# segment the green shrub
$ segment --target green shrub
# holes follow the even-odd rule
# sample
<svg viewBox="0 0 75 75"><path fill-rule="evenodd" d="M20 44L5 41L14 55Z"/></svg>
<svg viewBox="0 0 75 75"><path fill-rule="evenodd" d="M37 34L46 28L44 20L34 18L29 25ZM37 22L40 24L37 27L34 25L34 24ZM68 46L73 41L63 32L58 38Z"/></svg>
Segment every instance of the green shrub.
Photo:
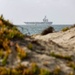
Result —
<svg viewBox="0 0 75 75"><path fill-rule="evenodd" d="M69 27L66 27L61 30L64 32L66 31L69 30Z"/></svg>
<svg viewBox="0 0 75 75"><path fill-rule="evenodd" d="M53 72L53 75L60 75L61 71L61 68L58 66L56 66Z"/></svg>
<svg viewBox="0 0 75 75"><path fill-rule="evenodd" d="M3 58L4 56L4 52L1 48L0 53L0 58Z"/></svg>
<svg viewBox="0 0 75 75"><path fill-rule="evenodd" d="M6 68L4 67L0 67L0 75L8 75L8 72Z"/></svg>
<svg viewBox="0 0 75 75"><path fill-rule="evenodd" d="M49 71L45 69L41 69L40 72L40 74L38 75L50 75L50 72Z"/></svg>
<svg viewBox="0 0 75 75"><path fill-rule="evenodd" d="M16 48L18 55L21 60L25 59L27 56L27 52L24 51L26 50L24 50L17 44L16 43Z"/></svg>
<svg viewBox="0 0 75 75"><path fill-rule="evenodd" d="M68 60L72 60L71 56L67 56L59 54L56 54L53 52L49 54L51 55L51 56L62 59Z"/></svg>
<svg viewBox="0 0 75 75"><path fill-rule="evenodd" d="M33 49L33 44L31 43L29 43L27 47L31 50Z"/></svg>
<svg viewBox="0 0 75 75"><path fill-rule="evenodd" d="M68 62L67 65L75 70L75 62Z"/></svg>
<svg viewBox="0 0 75 75"><path fill-rule="evenodd" d="M18 53L19 58L22 60L26 58L27 57L27 53L24 51L22 51Z"/></svg>
<svg viewBox="0 0 75 75"><path fill-rule="evenodd" d="M39 71L39 68L36 63L32 63L31 66L31 71L33 74L33 75L37 74L35 75L38 75Z"/></svg>
<svg viewBox="0 0 75 75"><path fill-rule="evenodd" d="M4 67L7 63L8 55L6 54L3 59L2 61L2 65L4 65Z"/></svg>
<svg viewBox="0 0 75 75"><path fill-rule="evenodd" d="M20 71L16 70L17 69L12 69L11 71L11 75L21 75Z"/></svg>

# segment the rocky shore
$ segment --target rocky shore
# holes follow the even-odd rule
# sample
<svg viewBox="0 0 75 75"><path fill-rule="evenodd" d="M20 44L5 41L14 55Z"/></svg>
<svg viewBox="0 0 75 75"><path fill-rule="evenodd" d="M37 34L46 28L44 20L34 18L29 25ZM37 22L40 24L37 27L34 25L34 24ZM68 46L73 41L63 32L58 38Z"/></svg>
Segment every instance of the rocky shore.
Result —
<svg viewBox="0 0 75 75"><path fill-rule="evenodd" d="M74 34L75 30L75 27L62 31L57 32L49 33L45 35L41 35L41 34L30 36L24 35L12 24L8 21L7 21L2 17L0 17L0 75L75 75L75 32Z"/></svg>

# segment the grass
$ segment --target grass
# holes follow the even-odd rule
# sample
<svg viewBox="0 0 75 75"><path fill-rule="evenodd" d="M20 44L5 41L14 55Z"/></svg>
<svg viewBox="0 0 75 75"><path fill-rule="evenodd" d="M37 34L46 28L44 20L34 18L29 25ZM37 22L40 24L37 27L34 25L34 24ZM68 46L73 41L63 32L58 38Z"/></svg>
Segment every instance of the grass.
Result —
<svg viewBox="0 0 75 75"><path fill-rule="evenodd" d="M65 32L65 31L69 30L69 27L66 27L61 30L61 31Z"/></svg>
<svg viewBox="0 0 75 75"><path fill-rule="evenodd" d="M71 61L72 60L71 56L65 56L64 54L64 56L60 54L56 54L53 52L49 54L52 56L58 58L67 60Z"/></svg>
<svg viewBox="0 0 75 75"><path fill-rule="evenodd" d="M24 51L26 50L24 50L17 44L16 43L16 48L18 53L18 57L22 60L26 58L27 57L27 53Z"/></svg>
<svg viewBox="0 0 75 75"><path fill-rule="evenodd" d="M38 75L50 75L50 71L49 71L45 69L41 69L40 72L40 74Z"/></svg>
<svg viewBox="0 0 75 75"><path fill-rule="evenodd" d="M68 61L67 66L68 66L74 69L75 71L75 62L71 62L73 61L69 62Z"/></svg>
<svg viewBox="0 0 75 75"><path fill-rule="evenodd" d="M33 44L31 43L29 43L27 47L31 50L33 49Z"/></svg>

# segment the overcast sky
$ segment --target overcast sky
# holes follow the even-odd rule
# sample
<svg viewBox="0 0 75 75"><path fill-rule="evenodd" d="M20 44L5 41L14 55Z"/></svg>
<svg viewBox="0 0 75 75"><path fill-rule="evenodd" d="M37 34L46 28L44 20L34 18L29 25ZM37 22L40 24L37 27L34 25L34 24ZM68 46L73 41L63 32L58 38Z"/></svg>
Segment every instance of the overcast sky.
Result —
<svg viewBox="0 0 75 75"><path fill-rule="evenodd" d="M74 24L75 22L75 0L0 0L0 14L3 14L6 19L8 19L15 24L24 24L24 22L29 21L42 21L42 20L44 17L46 15L50 22L51 20L53 23L54 24Z"/></svg>

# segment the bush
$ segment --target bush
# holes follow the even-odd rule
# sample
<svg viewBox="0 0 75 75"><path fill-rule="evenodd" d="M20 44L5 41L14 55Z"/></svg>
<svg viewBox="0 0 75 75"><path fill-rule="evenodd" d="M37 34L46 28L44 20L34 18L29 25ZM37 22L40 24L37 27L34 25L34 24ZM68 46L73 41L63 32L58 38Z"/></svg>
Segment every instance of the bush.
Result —
<svg viewBox="0 0 75 75"><path fill-rule="evenodd" d="M40 74L38 75L50 75L50 72L49 71L45 69L41 69L40 72Z"/></svg>
<svg viewBox="0 0 75 75"><path fill-rule="evenodd" d="M53 52L49 54L51 55L51 56L62 59L69 60L71 61L72 60L71 56L66 56L68 55L64 56L66 55L56 54Z"/></svg>
<svg viewBox="0 0 75 75"><path fill-rule="evenodd" d="M0 75L8 75L8 72L6 68L4 67L0 67Z"/></svg>
<svg viewBox="0 0 75 75"><path fill-rule="evenodd" d="M1 48L0 53L0 58L3 58L4 56L4 52Z"/></svg>
<svg viewBox="0 0 75 75"><path fill-rule="evenodd" d="M75 62L68 62L67 65L75 70Z"/></svg>
<svg viewBox="0 0 75 75"><path fill-rule="evenodd" d="M16 47L18 54L19 58L22 60L26 58L27 57L27 53L17 44L16 43Z"/></svg>
<svg viewBox="0 0 75 75"><path fill-rule="evenodd" d="M75 23L74 25L70 26L70 28L74 28L75 27Z"/></svg>
<svg viewBox="0 0 75 75"><path fill-rule="evenodd" d="M35 75L38 75L40 69L39 68L36 63L32 63L31 66L31 71L33 74L33 75L37 74Z"/></svg>
<svg viewBox="0 0 75 75"><path fill-rule="evenodd" d="M7 63L8 55L5 55L2 61L2 65L4 65L4 67Z"/></svg>
<svg viewBox="0 0 75 75"><path fill-rule="evenodd" d="M69 30L69 27L66 27L61 30L64 32L66 31Z"/></svg>
<svg viewBox="0 0 75 75"><path fill-rule="evenodd" d="M33 49L33 44L31 43L29 43L27 47L31 50Z"/></svg>

